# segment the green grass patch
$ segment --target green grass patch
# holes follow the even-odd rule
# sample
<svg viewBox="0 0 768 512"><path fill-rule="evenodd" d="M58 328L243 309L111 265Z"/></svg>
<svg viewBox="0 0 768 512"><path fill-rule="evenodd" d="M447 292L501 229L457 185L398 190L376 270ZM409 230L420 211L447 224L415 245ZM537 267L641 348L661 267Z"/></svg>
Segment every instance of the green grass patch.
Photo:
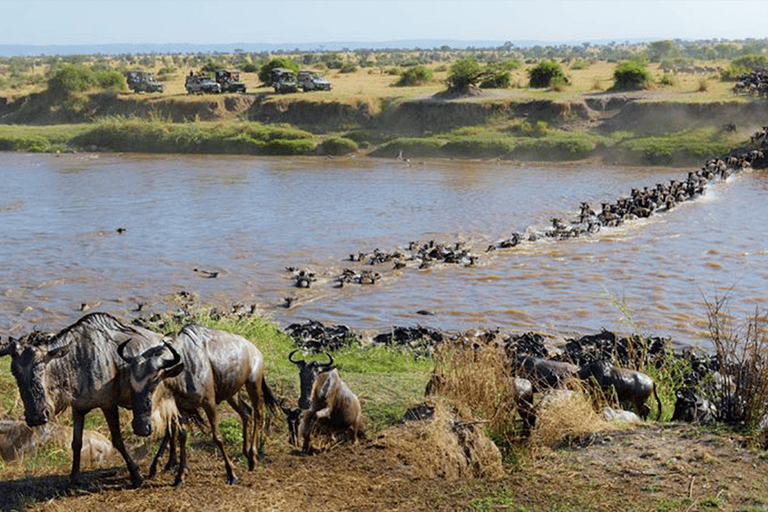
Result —
<svg viewBox="0 0 768 512"><path fill-rule="evenodd" d="M253 122L197 122L175 124L164 121L118 118L100 120L88 130L72 138L71 143L81 147L95 146L114 151L161 153L251 154L256 155L304 155L313 152L315 147L314 137L309 133L295 128L278 125L268 126Z"/></svg>

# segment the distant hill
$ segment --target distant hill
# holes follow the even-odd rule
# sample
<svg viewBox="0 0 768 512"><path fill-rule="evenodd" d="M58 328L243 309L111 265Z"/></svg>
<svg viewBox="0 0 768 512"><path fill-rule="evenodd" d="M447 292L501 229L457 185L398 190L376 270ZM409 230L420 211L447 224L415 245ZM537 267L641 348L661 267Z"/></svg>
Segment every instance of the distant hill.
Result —
<svg viewBox="0 0 768 512"><path fill-rule="evenodd" d="M273 44L269 43L214 43L208 44L166 43L162 44L148 43L82 44L72 45L0 45L0 56L18 56L89 55L150 54L230 53L240 50L250 53L289 51L335 51L365 49L379 50L384 49L432 49L446 46L457 49L476 48L495 48L504 45L506 41L478 40L467 41L455 40L402 40L379 42L341 42ZM584 41L510 41L517 47L571 45L578 45ZM612 40L590 41L591 44L609 44ZM628 42L643 42L647 40L637 39Z"/></svg>

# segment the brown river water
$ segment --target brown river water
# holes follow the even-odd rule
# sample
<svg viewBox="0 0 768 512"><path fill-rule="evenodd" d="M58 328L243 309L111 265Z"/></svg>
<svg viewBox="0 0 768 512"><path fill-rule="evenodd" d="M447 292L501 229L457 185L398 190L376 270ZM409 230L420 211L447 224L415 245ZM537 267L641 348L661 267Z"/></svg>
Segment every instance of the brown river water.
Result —
<svg viewBox="0 0 768 512"><path fill-rule="evenodd" d="M408 164L390 160L98 154L49 155L0 152L0 336L20 334L32 329L59 330L89 311L107 311L125 319L173 308L173 294L183 291L195 294L201 303L227 308L233 303L254 304L282 326L311 319L372 333L398 326L420 325L446 329L495 328L515 332L535 331L565 336L593 333L602 328L672 337L676 345L708 346L706 301L730 295L730 311L740 320L768 304L768 240L765 228L768 199L768 171L747 171L709 187L706 194L671 211L582 238L554 241L550 239L486 253L485 248L517 231L548 229L551 217L575 218L581 201L588 201L595 210L637 188L684 177L690 169L613 167L583 163L567 165L435 160ZM370 267L384 276L377 284L334 287L332 277L359 264L347 260L352 253L405 248L410 241L465 242L480 258L475 266L445 265L425 269L392 270L392 262ZM311 268L320 279L309 289L295 289L287 266ZM296 298L293 308L280 307L286 297ZM217 278L207 278L195 269L218 272Z"/></svg>

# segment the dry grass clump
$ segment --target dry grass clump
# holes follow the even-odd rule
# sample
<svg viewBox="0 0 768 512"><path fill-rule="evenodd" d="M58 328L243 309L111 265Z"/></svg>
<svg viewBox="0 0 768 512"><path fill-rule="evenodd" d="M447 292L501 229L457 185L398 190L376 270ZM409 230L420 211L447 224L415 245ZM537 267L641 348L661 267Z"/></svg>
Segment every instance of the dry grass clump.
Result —
<svg viewBox="0 0 768 512"><path fill-rule="evenodd" d="M715 348L721 378L712 382L716 401L719 405L719 419L731 423L755 427L764 422L768 414L768 314L757 311L743 323L736 324L727 309L728 296L710 302L705 300L708 312L710 338Z"/></svg>
<svg viewBox="0 0 768 512"><path fill-rule="evenodd" d="M496 445L485 434L485 422L476 420L453 405L449 399L437 398L430 403L435 408L432 420L407 422L403 425L383 431L375 441L377 447L383 447L387 456L393 457L410 468L414 475L420 478L440 478L450 480L456 480L470 478L500 478L504 476L501 453Z"/></svg>
<svg viewBox="0 0 768 512"><path fill-rule="evenodd" d="M532 446L554 448L566 442L589 438L596 433L620 428L615 424L606 421L600 413L596 412L594 404L586 388L577 383L573 383L569 387L577 390L553 390L552 394L547 395L539 402L536 424L531 434L530 441Z"/></svg>
<svg viewBox="0 0 768 512"><path fill-rule="evenodd" d="M511 425L517 408L515 399L513 374L509 362L493 344L473 344L469 345L445 343L436 347L434 355L435 367L433 381L439 380L438 391L442 395L467 406L473 414L486 421L489 432L493 438L506 437Z"/></svg>

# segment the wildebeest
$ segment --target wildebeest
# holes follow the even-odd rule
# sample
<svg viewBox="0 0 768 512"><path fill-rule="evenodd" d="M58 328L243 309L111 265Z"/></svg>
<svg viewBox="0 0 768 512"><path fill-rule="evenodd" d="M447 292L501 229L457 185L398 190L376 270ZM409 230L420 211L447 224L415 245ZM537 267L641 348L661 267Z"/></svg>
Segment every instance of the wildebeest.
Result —
<svg viewBox="0 0 768 512"><path fill-rule="evenodd" d="M545 359L531 356L522 356L518 361L517 376L528 380L531 382L534 392L540 392L547 389L563 387L568 380L578 376L579 367L571 363L555 361Z"/></svg>
<svg viewBox="0 0 768 512"><path fill-rule="evenodd" d="M315 423L325 431L334 432L347 432L352 442L356 442L358 434L363 435L361 406L357 397L342 380L333 365L333 358L329 354L325 354L329 359L328 363L297 361L291 358L296 351L289 353L289 360L299 367L301 391L298 410L286 411L292 440L297 446L300 439L302 440L302 453L308 453L310 449L310 436Z"/></svg>
<svg viewBox="0 0 768 512"><path fill-rule="evenodd" d="M278 404L264 378L264 360L260 351L244 337L228 332L191 324L186 326L170 341L148 349L138 356L124 359L130 364L130 386L133 399L133 428L136 435L146 436L152 433L153 425L153 412L165 411L164 402L172 399L181 416L196 415L198 408L203 408L211 428L213 440L224 458L228 484L237 482L230 459L226 452L219 432L217 404L225 399L241 417L243 428L243 453L248 461L249 470L254 470L257 439L259 451L263 444L264 404L274 411ZM186 468L186 430L183 420L178 429L181 458L174 485L183 483L183 473ZM252 407L248 408L238 401L237 393L244 387L250 398ZM164 421L167 437L172 436L171 423ZM122 356L126 343L120 345L119 352Z"/></svg>
<svg viewBox="0 0 768 512"><path fill-rule="evenodd" d="M631 403L636 407L641 418L645 420L650 412L650 408L645 403L652 393L655 398L658 406L657 422L662 413L662 405L657 393L655 382L646 374L628 369L616 367L608 361L594 361L581 367L578 372L579 377L584 380L594 378L600 388L607 391L612 388L615 392L620 403L625 402Z"/></svg>
<svg viewBox="0 0 768 512"><path fill-rule="evenodd" d="M132 486L139 487L143 481L138 465L132 460L124 445L119 424L118 406L131 407L128 367L117 354L118 344L130 339L135 350L142 350L161 342L162 336L146 329L122 324L108 313L90 313L55 335L34 333L19 340L12 338L0 348L0 355L11 355L11 370L16 379L25 408L25 420L30 427L44 424L68 407L72 406L73 424L71 483L76 483L79 472L85 414L95 408L101 408L109 427L113 445L123 457L129 470Z"/></svg>

